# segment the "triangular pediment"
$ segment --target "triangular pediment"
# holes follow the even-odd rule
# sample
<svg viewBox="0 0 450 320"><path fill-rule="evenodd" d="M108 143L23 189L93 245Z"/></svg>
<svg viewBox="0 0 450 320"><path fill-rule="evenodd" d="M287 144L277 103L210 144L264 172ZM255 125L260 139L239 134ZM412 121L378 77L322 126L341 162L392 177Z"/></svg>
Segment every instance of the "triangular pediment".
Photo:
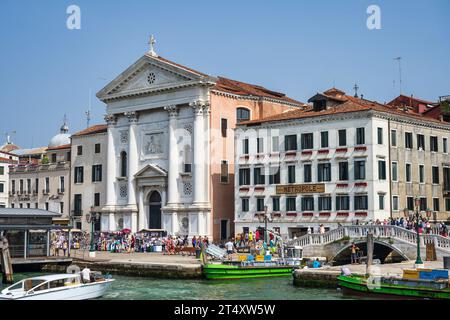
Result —
<svg viewBox="0 0 450 320"><path fill-rule="evenodd" d="M102 100L114 99L137 95L149 94L174 88L198 84L207 81L214 81L214 79L206 75L186 67L177 64L161 57L153 57L146 54L112 81L105 87L97 93L97 97Z"/></svg>
<svg viewBox="0 0 450 320"><path fill-rule="evenodd" d="M147 178L166 177L168 175L166 170L154 164L148 164L138 172L135 174L135 178Z"/></svg>

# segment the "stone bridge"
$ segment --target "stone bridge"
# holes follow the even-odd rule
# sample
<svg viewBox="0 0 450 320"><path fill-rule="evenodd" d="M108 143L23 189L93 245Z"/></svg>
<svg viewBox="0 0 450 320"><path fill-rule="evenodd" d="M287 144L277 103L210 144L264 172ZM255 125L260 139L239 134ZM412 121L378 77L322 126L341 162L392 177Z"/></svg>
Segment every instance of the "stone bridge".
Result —
<svg viewBox="0 0 450 320"><path fill-rule="evenodd" d="M366 235L371 232L374 236L374 259L380 259L382 263L391 261L395 262L407 260L415 260L417 251L416 232L396 226L373 225L363 226L351 225L353 226L341 226L336 229L331 230L323 234L308 234L289 242L290 245L298 245L303 247L303 255L306 257L325 257L334 264L344 264L350 262L350 247L353 242L361 249L364 255L366 255ZM421 254L422 260L425 260L426 254L426 244L431 243L435 244L437 258L441 261L444 256L450 256L450 239L436 234L420 234L420 240Z"/></svg>

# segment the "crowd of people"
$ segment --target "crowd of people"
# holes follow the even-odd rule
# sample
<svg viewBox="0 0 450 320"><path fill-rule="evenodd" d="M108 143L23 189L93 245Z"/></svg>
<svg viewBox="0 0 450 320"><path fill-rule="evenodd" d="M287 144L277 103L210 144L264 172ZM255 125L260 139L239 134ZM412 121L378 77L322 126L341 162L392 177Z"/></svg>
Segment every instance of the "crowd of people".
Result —
<svg viewBox="0 0 450 320"><path fill-rule="evenodd" d="M237 234L235 238L231 238L223 245L225 248L228 254L232 254L245 248L250 252L260 255L273 254L279 253L282 241L281 237L273 232L269 231L267 233L267 243L265 240L264 230L258 229L257 228L255 232L251 231L243 233Z"/></svg>
<svg viewBox="0 0 450 320"><path fill-rule="evenodd" d="M389 225L401 227L408 230L416 230L417 221L411 219L407 219L403 217L398 218L390 218L382 220L382 221L378 219L374 221L360 222L357 220L355 225ZM418 230L420 234L428 234L437 233L442 236L447 237L448 235L448 227L442 222L434 224L428 219L423 217L418 220Z"/></svg>

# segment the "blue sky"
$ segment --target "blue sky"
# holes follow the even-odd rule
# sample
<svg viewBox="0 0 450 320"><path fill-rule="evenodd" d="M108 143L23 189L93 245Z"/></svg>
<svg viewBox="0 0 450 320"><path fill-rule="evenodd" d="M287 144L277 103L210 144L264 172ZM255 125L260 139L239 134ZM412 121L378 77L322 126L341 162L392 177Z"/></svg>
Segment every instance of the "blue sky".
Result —
<svg viewBox="0 0 450 320"><path fill-rule="evenodd" d="M398 67L392 58L402 56L403 92L434 101L438 96L450 94L449 78L450 70L450 28L448 24L449 0L414 1L350 0L344 1L252 1L206 1L134 0L124 1L102 0L44 0L38 1L0 0L0 130L4 141L4 132L15 130L14 142L25 148L47 145L51 137L57 133L65 113L72 133L86 127L84 112L88 107L89 91L92 91L92 124L103 122L104 106L94 94L147 51L149 34L154 34L157 40L156 51L161 56L214 76L218 75L265 86L273 90L284 92L295 99L305 101L316 92L325 90L334 85L352 94L352 88L357 82L364 97L382 102L388 101L398 94ZM67 30L66 25L66 7L76 3L81 9L81 30ZM369 30L366 26L367 6L377 4L381 10L381 30Z"/></svg>

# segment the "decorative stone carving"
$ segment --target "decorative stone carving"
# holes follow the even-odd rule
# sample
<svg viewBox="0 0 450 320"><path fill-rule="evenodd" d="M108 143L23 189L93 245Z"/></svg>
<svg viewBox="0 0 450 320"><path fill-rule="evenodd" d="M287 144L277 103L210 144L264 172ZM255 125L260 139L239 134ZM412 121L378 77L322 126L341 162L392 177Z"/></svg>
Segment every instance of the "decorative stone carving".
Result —
<svg viewBox="0 0 450 320"><path fill-rule="evenodd" d="M172 118L177 117L178 113L178 109L176 105L171 105L169 106L165 106L164 109L165 110L169 113L169 117Z"/></svg>
<svg viewBox="0 0 450 320"><path fill-rule="evenodd" d="M120 142L123 144L127 144L128 142L128 132L127 130L124 130L120 131Z"/></svg>
<svg viewBox="0 0 450 320"><path fill-rule="evenodd" d="M124 114L128 119L130 123L137 123L138 121L138 113L134 111L128 111L130 112L125 112Z"/></svg>
<svg viewBox="0 0 450 320"><path fill-rule="evenodd" d="M179 217L179 233L183 235L187 235L189 232L189 218L185 216L181 216L183 217Z"/></svg>
<svg viewBox="0 0 450 320"><path fill-rule="evenodd" d="M193 129L192 124L186 124L185 126L184 124L184 129L191 135L192 135Z"/></svg>
<svg viewBox="0 0 450 320"><path fill-rule="evenodd" d="M191 196L192 194L193 189L192 184L190 181L187 181L183 183L183 192L185 196Z"/></svg>
<svg viewBox="0 0 450 320"><path fill-rule="evenodd" d="M120 198L124 199L127 198L128 194L128 191L127 184L121 184L119 188L119 192Z"/></svg>
<svg viewBox="0 0 450 320"><path fill-rule="evenodd" d="M193 108L194 111L194 115L199 116L201 116L205 114L205 112L208 112L209 108L209 102L201 100L197 100L197 101L192 102L188 105Z"/></svg>
<svg viewBox="0 0 450 320"><path fill-rule="evenodd" d="M149 72L148 76L147 77L147 81L149 85L151 85L155 83L156 79L156 74L153 72Z"/></svg>
<svg viewBox="0 0 450 320"><path fill-rule="evenodd" d="M105 115L104 119L106 122L108 126L114 126L117 122L117 117L114 115Z"/></svg>
<svg viewBox="0 0 450 320"><path fill-rule="evenodd" d="M160 133L156 133L146 134L144 137L144 154L146 155L150 155L163 154L164 152L164 136L162 132L158 132Z"/></svg>

